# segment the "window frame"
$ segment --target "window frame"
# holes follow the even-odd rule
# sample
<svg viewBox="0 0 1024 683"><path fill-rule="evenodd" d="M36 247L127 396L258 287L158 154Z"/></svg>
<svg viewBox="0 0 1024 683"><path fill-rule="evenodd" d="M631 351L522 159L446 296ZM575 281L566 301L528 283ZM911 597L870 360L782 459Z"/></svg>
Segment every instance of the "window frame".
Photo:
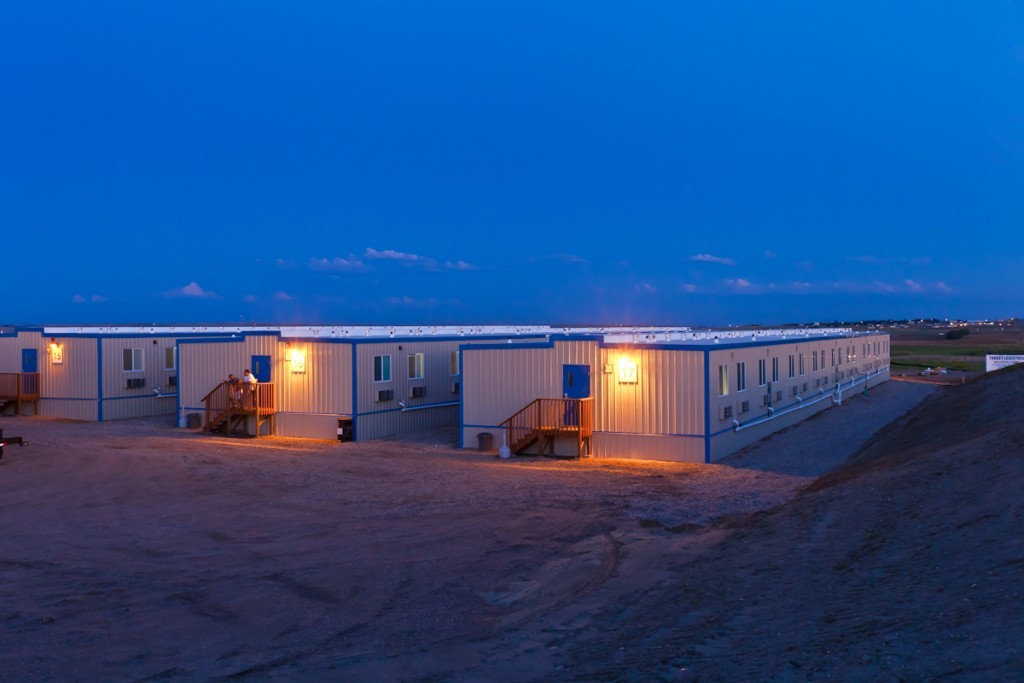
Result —
<svg viewBox="0 0 1024 683"><path fill-rule="evenodd" d="M408 354L409 367L408 368L408 379L413 380L424 379L425 373L425 354L422 352Z"/></svg>
<svg viewBox="0 0 1024 683"><path fill-rule="evenodd" d="M374 355L374 384L378 384L387 383L392 381L391 354ZM381 361L378 368L378 358ZM387 359L385 363L384 359Z"/></svg>
<svg viewBox="0 0 1024 683"><path fill-rule="evenodd" d="M122 349L122 364L123 372L145 372L145 367L144 356L143 349L138 347L127 347ZM128 356L125 354L131 354L131 368L127 367L128 363ZM135 360L138 360L138 366L136 366Z"/></svg>
<svg viewBox="0 0 1024 683"><path fill-rule="evenodd" d="M461 360L459 351L452 351L450 358L450 376L459 376L461 373Z"/></svg>
<svg viewBox="0 0 1024 683"><path fill-rule="evenodd" d="M745 361L737 362L736 385L737 385L736 392L739 393L745 391L746 387L745 372Z"/></svg>
<svg viewBox="0 0 1024 683"><path fill-rule="evenodd" d="M164 370L177 370L177 350L175 346L165 347L164 360L165 365ZM171 362L171 366L167 364L168 358Z"/></svg>
<svg viewBox="0 0 1024 683"><path fill-rule="evenodd" d="M724 397L729 395L729 371L728 364L720 364L718 377L719 383L719 396Z"/></svg>

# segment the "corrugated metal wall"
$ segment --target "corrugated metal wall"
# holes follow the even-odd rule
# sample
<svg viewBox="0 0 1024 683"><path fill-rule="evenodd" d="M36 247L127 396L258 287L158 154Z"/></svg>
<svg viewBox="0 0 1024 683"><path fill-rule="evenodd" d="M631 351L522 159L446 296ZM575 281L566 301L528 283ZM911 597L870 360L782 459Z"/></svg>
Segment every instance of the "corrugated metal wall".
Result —
<svg viewBox="0 0 1024 683"><path fill-rule="evenodd" d="M278 337L269 335L253 335L227 341L221 340L200 341L182 340L179 344L179 395L182 409L188 413L204 409L203 398L231 373L241 378L244 369L251 369L252 355L269 355L273 359L271 371L272 381L276 381L282 373L280 365L283 361L278 349Z"/></svg>
<svg viewBox="0 0 1024 683"><path fill-rule="evenodd" d="M53 340L63 348L63 363L53 365L49 351L50 337L36 331L19 331L16 336L0 337L0 372L21 372L21 349L36 349L40 379L40 414L45 416L84 420L97 420L97 353L98 341L94 338L60 337Z"/></svg>
<svg viewBox="0 0 1024 683"><path fill-rule="evenodd" d="M357 437L359 441L415 432L444 427L456 428L458 424L458 406L447 406L405 412L397 411L391 411L362 416L358 416L357 431Z"/></svg>
<svg viewBox="0 0 1024 683"><path fill-rule="evenodd" d="M312 341L280 340L274 352L274 380L277 384L279 413L287 413L335 416L352 414L351 357L352 344ZM293 350L305 356L305 372L297 374L287 356ZM291 434L295 436L305 436L305 434ZM293 427L299 423L290 423Z"/></svg>
<svg viewBox="0 0 1024 683"><path fill-rule="evenodd" d="M169 377L177 376L177 368L167 368L166 350L174 348L176 340L170 337L108 337L102 338L102 363L103 419L122 419L166 414L173 415L175 410L175 399L159 397L156 394L175 394L178 388L170 385ZM143 361L141 371L124 371L124 349L140 349ZM128 388L128 379L144 379L144 387Z"/></svg>
<svg viewBox="0 0 1024 683"><path fill-rule="evenodd" d="M641 345L602 348L596 340L556 341L551 348L469 349L463 350L464 370L463 425L463 442L468 448L476 445L476 435L482 431L495 432L496 443L500 444L501 436L494 428L537 398L562 397L563 365L589 365L591 370L591 395L595 400L595 424L594 455L606 457L657 457L641 454L648 452L665 458L691 460L699 449L699 459L703 461L703 441L692 437L703 434L703 352L645 348ZM623 356L637 364L637 383L620 383L616 368ZM674 437L653 441L651 435Z"/></svg>
<svg viewBox="0 0 1024 683"><path fill-rule="evenodd" d="M861 375L888 365L888 335L881 334L829 340L815 340L796 343L731 349L727 347L711 351L709 374L711 405L711 433L730 428L733 419L743 422L768 414L768 408L763 399L769 387L759 385L758 361L765 358L767 381L771 385L773 409L778 409L797 403L795 396L799 395L803 401L834 390L837 370L844 381L852 377L849 371L856 368ZM719 367L723 364L728 366L730 389L728 396L720 396ZM737 364L745 362L746 391L738 391ZM772 358L779 359L779 381L772 382ZM856 357L852 363L845 358L849 347L855 347ZM789 358L793 355L795 376L789 378ZM813 352L818 352L820 360L818 370L814 371ZM732 407L732 415L727 418L721 408ZM741 411L744 400L750 404L748 412ZM865 359L863 352L865 345L869 345L869 355ZM874 342L879 342L879 354L874 353ZM804 373L800 373L800 359L803 355ZM832 365L833 349L837 359L836 366ZM792 393L795 386L798 390L797 394ZM842 354L842 363L837 362Z"/></svg>
<svg viewBox="0 0 1024 683"><path fill-rule="evenodd" d="M458 401L459 395L452 391L452 384L460 381L460 377L450 373L451 352L458 352L459 341L425 341L381 342L362 343L358 345L358 413L362 414L397 408L400 401L408 406L425 405ZM375 356L391 356L391 381L374 383L374 360ZM409 379L408 357L416 353L424 353L424 375L422 379ZM393 391L393 399L386 401L377 401L377 391L389 389ZM424 387L424 396L416 398L410 396L412 387ZM364 438L361 427L358 436Z"/></svg>

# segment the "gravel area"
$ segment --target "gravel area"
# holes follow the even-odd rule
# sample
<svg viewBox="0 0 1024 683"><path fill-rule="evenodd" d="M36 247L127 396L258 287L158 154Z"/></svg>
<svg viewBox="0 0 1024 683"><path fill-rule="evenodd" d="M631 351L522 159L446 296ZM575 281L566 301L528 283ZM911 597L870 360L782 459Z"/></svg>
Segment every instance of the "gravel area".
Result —
<svg viewBox="0 0 1024 683"><path fill-rule="evenodd" d="M842 405L825 410L798 424L774 434L720 461L722 465L738 468L761 470L800 477L815 478L835 469L871 440L876 432L897 417L904 414L939 389L935 385L905 381L891 380L860 394L846 399Z"/></svg>

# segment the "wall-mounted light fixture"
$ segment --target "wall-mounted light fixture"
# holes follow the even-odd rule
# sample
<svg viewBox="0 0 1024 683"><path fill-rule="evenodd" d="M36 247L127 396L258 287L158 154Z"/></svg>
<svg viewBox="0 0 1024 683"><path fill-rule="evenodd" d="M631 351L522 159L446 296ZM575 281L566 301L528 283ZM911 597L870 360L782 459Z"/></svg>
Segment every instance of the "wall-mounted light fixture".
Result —
<svg viewBox="0 0 1024 683"><path fill-rule="evenodd" d="M53 364L63 364L63 347L56 342L55 338L51 338L47 350L50 356L51 362Z"/></svg>
<svg viewBox="0 0 1024 683"><path fill-rule="evenodd" d="M286 346L287 350L286 357L287 362L291 362L291 373L305 373L306 369L306 358L304 353L298 349L292 347L291 343L287 343Z"/></svg>
<svg viewBox="0 0 1024 683"><path fill-rule="evenodd" d="M618 360L617 369L618 382L621 384L635 384L638 380L638 370L636 361L627 356L623 356Z"/></svg>

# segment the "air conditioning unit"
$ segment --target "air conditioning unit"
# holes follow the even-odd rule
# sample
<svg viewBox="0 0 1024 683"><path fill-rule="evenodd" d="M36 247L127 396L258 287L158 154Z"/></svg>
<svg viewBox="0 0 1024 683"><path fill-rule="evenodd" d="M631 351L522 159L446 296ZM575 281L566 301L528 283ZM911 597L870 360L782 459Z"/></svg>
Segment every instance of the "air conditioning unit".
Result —
<svg viewBox="0 0 1024 683"><path fill-rule="evenodd" d="M750 403L748 400L744 400L740 405L739 413L744 414L750 411Z"/></svg>
<svg viewBox="0 0 1024 683"><path fill-rule="evenodd" d="M720 408L720 419L724 420L731 418L733 413L733 409L731 405L727 405Z"/></svg>
<svg viewBox="0 0 1024 683"><path fill-rule="evenodd" d="M377 391L377 401L381 402L393 400L393 390L389 389L383 389Z"/></svg>
<svg viewBox="0 0 1024 683"><path fill-rule="evenodd" d="M426 386L415 386L410 388L410 398L421 398L425 396L426 392Z"/></svg>
<svg viewBox="0 0 1024 683"><path fill-rule="evenodd" d="M128 378L126 388L130 389L143 388L145 387L145 378Z"/></svg>
<svg viewBox="0 0 1024 683"><path fill-rule="evenodd" d="M460 383L458 382L453 382L451 385L451 393L456 395L460 393Z"/></svg>
<svg viewBox="0 0 1024 683"><path fill-rule="evenodd" d="M770 399L770 394L764 394L762 397L761 406L765 406L769 405Z"/></svg>
<svg viewBox="0 0 1024 683"><path fill-rule="evenodd" d="M170 376L167 381L167 385L170 387L177 386L177 376Z"/></svg>
<svg viewBox="0 0 1024 683"><path fill-rule="evenodd" d="M783 391L779 389L776 393L776 397L775 400L777 401L781 401L783 397Z"/></svg>
<svg viewBox="0 0 1024 683"><path fill-rule="evenodd" d="M808 390L808 383L804 382L802 385L802 390L805 394Z"/></svg>
<svg viewBox="0 0 1024 683"><path fill-rule="evenodd" d="M794 396L798 396L800 392L799 390L799 386L798 385L792 387L792 395Z"/></svg>

